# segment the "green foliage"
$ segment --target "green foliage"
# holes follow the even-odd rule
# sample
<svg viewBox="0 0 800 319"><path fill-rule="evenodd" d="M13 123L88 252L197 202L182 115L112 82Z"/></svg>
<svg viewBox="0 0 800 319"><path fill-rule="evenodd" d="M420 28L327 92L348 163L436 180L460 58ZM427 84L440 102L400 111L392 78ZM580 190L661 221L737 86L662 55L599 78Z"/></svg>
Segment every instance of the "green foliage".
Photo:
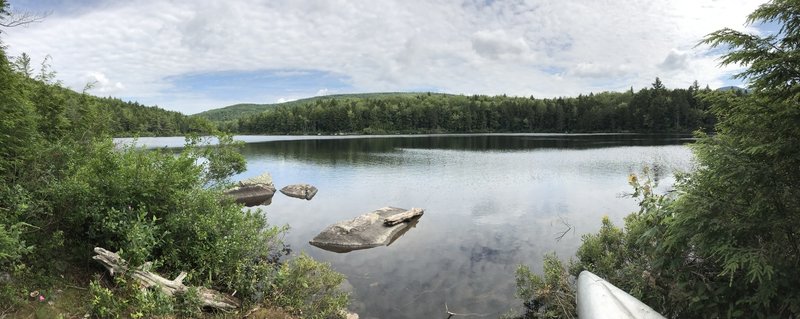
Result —
<svg viewBox="0 0 800 319"><path fill-rule="evenodd" d="M0 50L0 116L0 152L0 177L8 178L16 172L22 164L33 155L31 145L38 142L38 134L35 129L35 119L30 101L26 100L19 80L11 70L7 59L4 50Z"/></svg>
<svg viewBox="0 0 800 319"><path fill-rule="evenodd" d="M23 229L30 225L21 222L8 226L0 223L0 266L3 266L2 269L9 269L15 265L23 256L32 250L32 247L26 246L25 242L22 238L22 233Z"/></svg>
<svg viewBox="0 0 800 319"><path fill-rule="evenodd" d="M197 288L192 287L183 293L177 294L175 299L176 301L177 313L179 318L195 318L200 316L201 312L202 302L201 302Z"/></svg>
<svg viewBox="0 0 800 319"><path fill-rule="evenodd" d="M13 100L13 105L24 108L7 110L11 114L24 113L27 117L17 116L7 119L7 124L20 129L35 129L47 138L59 138L68 133L84 138L109 134L115 136L170 136L197 133L210 133L214 131L213 123L203 118L186 116L178 112L164 110L157 107L148 107L135 102L126 102L119 99L107 97L96 97L86 93L93 86L89 83L81 94L63 87L56 79L56 73L51 69L49 56L42 62L38 73L34 74L29 55L23 53L12 64L4 60L0 85L0 92L9 87L8 95L0 101L1 108L5 100ZM36 125L25 127L12 121L19 117L35 122ZM25 136L18 134L11 137ZM27 125L34 124L28 121ZM32 108L35 112L27 109Z"/></svg>
<svg viewBox="0 0 800 319"><path fill-rule="evenodd" d="M120 313L121 303L115 296L111 290L102 286L97 280L90 281L89 290L92 297L90 312L92 316L96 318L120 318L121 314Z"/></svg>
<svg viewBox="0 0 800 319"><path fill-rule="evenodd" d="M364 93L348 94L328 95L271 104L258 104L246 103L236 104L216 109L205 111L191 116L207 119L217 123L227 123L234 122L238 119L261 113L269 109L279 106L288 107L313 102L318 100L337 99L364 98L381 98L419 95L419 93L386 92L384 93ZM429 95L447 95L438 93L426 93Z"/></svg>
<svg viewBox="0 0 800 319"><path fill-rule="evenodd" d="M348 294L339 291L337 287L342 283L344 277L331 269L329 264L317 262L304 254L282 265L270 290L271 295L269 299L274 305L282 307L292 313L308 319L338 318L342 316L341 311L348 303Z"/></svg>
<svg viewBox="0 0 800 319"><path fill-rule="evenodd" d="M772 23L780 25L780 29L775 33L761 37L726 28L709 34L702 43L716 47L723 46L729 48L730 52L725 55L721 61L722 65L744 65L748 68L737 74L737 78L748 80L751 88L756 92L775 96L779 98L792 98L797 96L800 92L798 85L800 80L800 62L796 57L800 40L800 7L794 0L773 0L761 6L748 16L747 23Z"/></svg>
<svg viewBox="0 0 800 319"><path fill-rule="evenodd" d="M206 188L206 174L202 166L198 166L198 151L190 146L177 155L167 150L144 151L130 147L116 148L110 141L89 145L69 163L65 178L53 182L52 187L39 191L51 199L49 206L60 214L42 214L40 224L44 232L63 231L68 246L74 249L73 254L87 258L95 245L117 251L135 267L152 260L162 273L176 273L182 270L192 270L187 282L199 285L208 285L242 293L263 294L248 285L265 271L253 271L260 268L268 269L285 250L280 238L285 228L268 226L260 211L242 211L241 206L223 198L219 190ZM223 165L212 163L230 156L207 158L211 167ZM226 148L228 139L222 138L219 148ZM255 295L242 294L247 299Z"/></svg>
<svg viewBox="0 0 800 319"><path fill-rule="evenodd" d="M187 317L195 316L199 311L196 291L190 293L194 295L172 297L165 295L158 289L140 289L137 285L128 283L128 279L123 276L119 276L114 278L114 283L111 289L104 286L100 280L92 280L89 285L89 291L91 298L89 310L90 315L95 318L147 318L166 317L174 313Z"/></svg>
<svg viewBox="0 0 800 319"><path fill-rule="evenodd" d="M260 113L267 109L280 104L260 104L242 103L240 104L236 104L220 108L206 111L193 115L192 116L206 119L217 122L225 122L235 120L242 117Z"/></svg>
<svg viewBox="0 0 800 319"><path fill-rule="evenodd" d="M654 193L655 184L651 178L649 170L645 169L643 182L635 175L629 176L629 182L634 191L632 196L638 199L640 209L625 218L625 229L616 228L607 217L603 218L601 228L598 233L584 235L582 244L576 254L578 260L570 267L570 273L576 277L584 270L590 271L605 279L663 314L678 313L686 297L675 285L674 273L660 271L660 267L671 262L683 264L686 255L667 255L655 248L663 244L669 221L672 219L671 206L674 200L673 196Z"/></svg>
<svg viewBox="0 0 800 319"><path fill-rule="evenodd" d="M749 67L737 76L750 81L754 94L747 95L718 92L705 92L699 97L717 119L715 136L699 135L699 141L692 146L699 164L694 172L680 178L673 195L656 195L649 177L644 183L633 176L630 181L640 202L640 211L625 218L625 230L614 227L606 218L599 233L584 236L577 263L570 269L574 275L585 269L592 271L669 317L708 318L777 318L796 317L800 312L800 278L796 275L800 260L800 125L800 87L796 57L800 48L800 5L795 1L775 0L763 5L750 16L748 22L775 22L782 25L778 33L761 37L724 29L711 34L703 41L714 46L728 46L733 50L723 57L722 64L742 64Z"/></svg>
<svg viewBox="0 0 800 319"><path fill-rule="evenodd" d="M626 131L649 132L663 132L668 131L687 132L701 128L709 128L714 122L706 113L706 105L694 97L700 91L696 84L686 89L667 90L657 78L654 87L635 92L589 94L571 98L542 99L500 96L472 96L437 94L426 94L346 95L330 97L322 97L272 106L259 113L240 117L236 123L228 122L222 125L228 129L249 134L275 133L280 134L294 133L311 134L360 133L365 134L418 133L517 132L619 132Z"/></svg>
<svg viewBox="0 0 800 319"><path fill-rule="evenodd" d="M183 151L139 149L133 146L116 146L107 135L140 132L155 134L194 133L208 131L208 121L131 103L79 94L60 87L46 63L37 77L30 79L29 62L21 61L12 72L4 50L0 49L0 176L0 290L1 318L30 291L53 286L56 281L77 285L92 271L90 254L95 246L119 252L133 268L152 261L152 271L167 277L186 271L185 285L206 287L237 295L248 307L277 297L271 287L289 287L291 280L303 281L309 290L293 291L281 301L297 310L331 315L346 305L346 298L329 287L331 283L341 281L340 275L306 257L283 266L282 257L290 253L282 239L287 227L269 226L262 211L246 210L221 193L229 177L245 170L245 162L231 136L219 136L217 145L206 145L191 137ZM97 318L145 318L176 315L192 317L200 313L196 290L173 299L154 291L143 291L123 276L117 276L108 288L95 281L90 284L91 312Z"/></svg>
<svg viewBox="0 0 800 319"><path fill-rule="evenodd" d="M207 184L223 184L229 176L243 172L246 167L246 161L239 151L243 148L244 142L233 140L233 136L229 134L217 136L217 144L213 147L208 147L211 142L207 139L201 138L195 135L186 137L186 143L193 153L193 156L203 159L204 173L203 178Z"/></svg>
<svg viewBox="0 0 800 319"><path fill-rule="evenodd" d="M576 294L574 286L574 279L570 275L563 263L556 255L551 253L546 255L544 259L544 275L542 276L533 273L527 266L521 265L516 269L516 277L517 297L524 301L525 312L517 318L529 319L536 318L577 318L575 303Z"/></svg>

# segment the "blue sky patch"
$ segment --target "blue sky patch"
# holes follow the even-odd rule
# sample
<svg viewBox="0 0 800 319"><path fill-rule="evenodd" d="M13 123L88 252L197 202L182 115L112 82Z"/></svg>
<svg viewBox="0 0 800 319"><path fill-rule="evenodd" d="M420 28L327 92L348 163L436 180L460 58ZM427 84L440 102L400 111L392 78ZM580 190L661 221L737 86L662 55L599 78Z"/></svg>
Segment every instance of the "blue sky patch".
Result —
<svg viewBox="0 0 800 319"><path fill-rule="evenodd" d="M258 71L228 71L179 75L165 78L174 87L162 93L168 94L173 93L191 92L202 95L207 98L223 100L235 99L263 103L275 102L263 100L270 97L311 96L322 89L331 92L345 91L352 89L347 77L323 71L313 70L260 70Z"/></svg>

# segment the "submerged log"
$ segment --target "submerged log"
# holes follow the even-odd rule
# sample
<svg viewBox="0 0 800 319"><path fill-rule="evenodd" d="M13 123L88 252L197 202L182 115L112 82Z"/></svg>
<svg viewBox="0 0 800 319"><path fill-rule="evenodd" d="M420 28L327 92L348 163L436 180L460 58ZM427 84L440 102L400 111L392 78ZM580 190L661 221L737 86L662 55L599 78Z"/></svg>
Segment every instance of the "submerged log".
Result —
<svg viewBox="0 0 800 319"><path fill-rule="evenodd" d="M95 247L94 251L97 255L93 256L92 258L102 264L109 272L113 276L119 273L127 273L145 288L154 287L158 287L165 294L171 296L178 294L184 293L190 288L182 283L187 274L186 272L181 272L174 280L170 280L148 271L150 267L133 268L129 268L126 261L116 253L107 250L100 247ZM236 309L241 306L241 301L237 298L220 292L215 290L202 287L197 287L199 298L203 307L207 307L225 310Z"/></svg>
<svg viewBox="0 0 800 319"><path fill-rule="evenodd" d="M423 215L424 211L419 208L411 208L413 209L401 213L389 216L384 219L384 225L391 226L408 221L416 217Z"/></svg>

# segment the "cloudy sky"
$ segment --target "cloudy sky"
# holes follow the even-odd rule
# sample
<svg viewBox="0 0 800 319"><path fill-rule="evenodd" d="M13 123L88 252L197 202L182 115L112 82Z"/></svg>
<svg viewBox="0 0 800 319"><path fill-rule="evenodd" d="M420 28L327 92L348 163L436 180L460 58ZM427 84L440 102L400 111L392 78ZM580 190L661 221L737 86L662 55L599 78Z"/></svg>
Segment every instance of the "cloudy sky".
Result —
<svg viewBox="0 0 800 319"><path fill-rule="evenodd" d="M450 0L347 1L343 0L196 1L10 0L14 11L50 12L43 22L6 30L1 37L11 56L26 52L37 62L50 55L60 80L67 86L80 90L86 83L95 82L94 95L119 97L190 114L239 102L271 103L318 95L357 92L403 91L429 91L462 94L501 94L542 97L569 96L583 93L646 87L658 76L669 87L687 87L695 80L713 87L741 84L729 78L735 69L717 67L719 53L694 45L707 33L725 27L759 33L770 26L744 27L745 17L764 0L559 0Z"/></svg>

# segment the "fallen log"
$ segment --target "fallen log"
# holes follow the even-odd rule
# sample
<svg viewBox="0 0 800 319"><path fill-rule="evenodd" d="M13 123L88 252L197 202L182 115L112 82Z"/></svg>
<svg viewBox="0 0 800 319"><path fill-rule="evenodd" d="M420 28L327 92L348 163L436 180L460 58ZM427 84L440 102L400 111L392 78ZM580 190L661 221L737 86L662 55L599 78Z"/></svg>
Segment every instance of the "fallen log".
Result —
<svg viewBox="0 0 800 319"><path fill-rule="evenodd" d="M409 210L398 214L389 216L384 219L384 225L388 226L392 226L400 223L408 221L416 217L423 215L424 211L419 208L413 208Z"/></svg>
<svg viewBox="0 0 800 319"><path fill-rule="evenodd" d="M145 288L157 287L165 294L171 296L178 294L184 293L190 288L182 283L187 274L186 272L182 272L173 280L166 279L157 274L150 272L147 266L132 269L128 267L127 262L116 253L107 250L100 247L95 247L94 251L97 255L93 256L92 258L102 264L109 272L113 276L119 273L127 273ZM197 286L198 296L203 307L207 307L225 310L236 309L240 307L241 303L239 299L212 289Z"/></svg>

